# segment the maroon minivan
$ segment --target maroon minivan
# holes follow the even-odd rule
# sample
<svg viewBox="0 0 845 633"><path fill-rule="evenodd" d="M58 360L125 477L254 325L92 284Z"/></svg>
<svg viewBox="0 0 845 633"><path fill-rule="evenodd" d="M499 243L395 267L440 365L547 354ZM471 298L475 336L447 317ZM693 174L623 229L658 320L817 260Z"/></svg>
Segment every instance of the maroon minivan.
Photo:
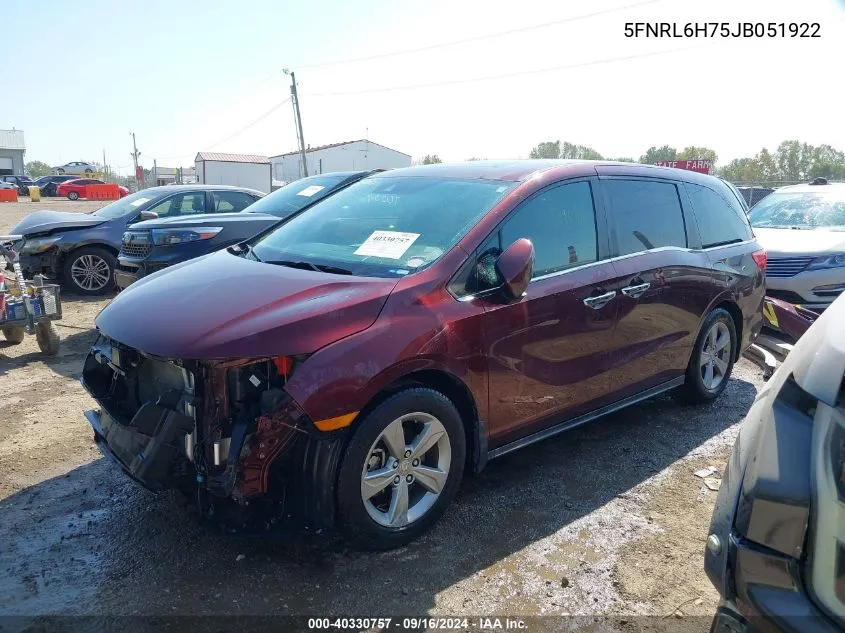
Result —
<svg viewBox="0 0 845 633"><path fill-rule="evenodd" d="M675 169L605 162L524 160L410 167L367 177L284 224L245 243L147 276L116 298L95 320L101 336L84 363L83 383L102 408L85 413L100 447L149 490L176 488L191 492L202 513L235 530L283 528L325 533L337 524L358 546L392 548L417 537L443 514L465 473L480 471L486 461L670 389L684 402L704 403L722 394L736 359L761 328L766 254L756 242L736 193L717 178Z"/></svg>

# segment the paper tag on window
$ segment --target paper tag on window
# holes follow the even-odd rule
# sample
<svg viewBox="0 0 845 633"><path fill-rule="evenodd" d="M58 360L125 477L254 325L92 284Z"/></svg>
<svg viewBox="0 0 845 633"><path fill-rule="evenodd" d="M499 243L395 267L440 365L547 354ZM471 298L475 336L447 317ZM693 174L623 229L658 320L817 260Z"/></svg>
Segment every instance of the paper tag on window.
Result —
<svg viewBox="0 0 845 633"><path fill-rule="evenodd" d="M311 185L296 194L300 196L310 197L314 195L325 188L324 186L315 185Z"/></svg>
<svg viewBox="0 0 845 633"><path fill-rule="evenodd" d="M142 197L130 203L130 206L135 207L137 207L149 201L151 199Z"/></svg>
<svg viewBox="0 0 845 633"><path fill-rule="evenodd" d="M400 259L408 249L421 234L411 233L379 230L381 231L374 231L353 254L364 256L372 256L393 259Z"/></svg>

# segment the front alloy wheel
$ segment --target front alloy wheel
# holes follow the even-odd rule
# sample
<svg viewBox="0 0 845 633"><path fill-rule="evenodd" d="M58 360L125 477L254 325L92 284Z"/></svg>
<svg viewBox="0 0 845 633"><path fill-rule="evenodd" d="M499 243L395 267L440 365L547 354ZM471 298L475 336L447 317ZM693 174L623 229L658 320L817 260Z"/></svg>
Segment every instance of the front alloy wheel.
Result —
<svg viewBox="0 0 845 633"><path fill-rule="evenodd" d="M102 295L114 289L114 270L116 263L116 259L112 253L103 248L93 246L80 248L67 257L64 269L66 283L74 290L85 295Z"/></svg>
<svg viewBox="0 0 845 633"><path fill-rule="evenodd" d="M418 537L439 519L456 493L462 477L466 455L466 437L462 419L452 401L439 391L420 386L407 388L388 397L354 423L352 434L341 461L337 481L337 501L340 524L348 538L364 549L388 549L404 545Z"/></svg>
<svg viewBox="0 0 845 633"><path fill-rule="evenodd" d="M418 520L434 505L442 491L449 474L451 459L451 447L448 435L442 423L429 413L415 412L401 416L390 423L371 447L361 477L361 494L366 509L371 518L380 525L393 528L405 526Z"/></svg>

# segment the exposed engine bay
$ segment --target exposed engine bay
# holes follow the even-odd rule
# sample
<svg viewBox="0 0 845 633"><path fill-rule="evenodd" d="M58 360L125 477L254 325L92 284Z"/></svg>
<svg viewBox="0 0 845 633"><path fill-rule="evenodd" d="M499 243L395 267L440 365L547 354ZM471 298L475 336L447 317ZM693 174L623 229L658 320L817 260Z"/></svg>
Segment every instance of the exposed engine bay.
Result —
<svg viewBox="0 0 845 633"><path fill-rule="evenodd" d="M302 528L319 530L326 516L309 521L313 500L303 499L302 472L318 461L339 442L315 432L307 416L283 389L298 359L286 357L224 361L184 361L155 358L102 336L85 359L82 383L101 406L101 410L85 412L100 449L118 462L124 471L145 487L156 492L174 488L195 499L202 517L214 517L225 529L248 532L269 530L284 518L296 518ZM333 469L336 458L327 463Z"/></svg>

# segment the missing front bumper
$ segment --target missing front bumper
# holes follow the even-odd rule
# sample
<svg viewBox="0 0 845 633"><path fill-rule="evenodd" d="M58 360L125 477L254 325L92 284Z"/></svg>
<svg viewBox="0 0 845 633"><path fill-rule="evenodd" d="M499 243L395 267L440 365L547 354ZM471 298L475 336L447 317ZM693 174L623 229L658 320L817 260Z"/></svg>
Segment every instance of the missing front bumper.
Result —
<svg viewBox="0 0 845 633"><path fill-rule="evenodd" d="M95 441L102 452L113 458L129 476L149 490L156 491L178 486L190 480L190 465L183 456L184 437L193 431L194 421L189 417L159 405L148 403L141 407L129 425L122 425L103 410L87 410L84 415L93 428Z"/></svg>

